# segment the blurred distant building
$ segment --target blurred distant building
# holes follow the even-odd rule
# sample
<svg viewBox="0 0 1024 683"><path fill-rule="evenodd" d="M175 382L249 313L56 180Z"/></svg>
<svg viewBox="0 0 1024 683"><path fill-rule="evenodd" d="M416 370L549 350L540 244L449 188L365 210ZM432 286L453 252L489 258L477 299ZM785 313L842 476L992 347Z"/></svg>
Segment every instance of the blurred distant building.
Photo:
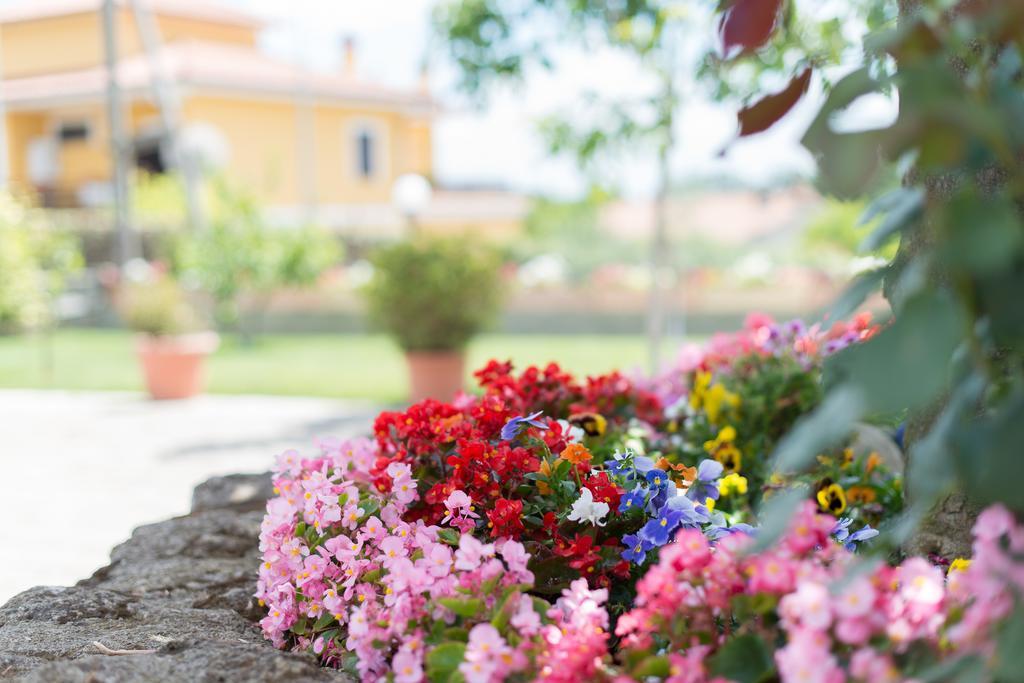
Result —
<svg viewBox="0 0 1024 683"><path fill-rule="evenodd" d="M117 3L118 73L135 168L158 173L167 168L168 156L155 86L169 82L180 105L180 138L226 175L256 194L284 222L314 218L333 227L353 230L400 229L403 219L390 204L393 180L404 173L432 176L432 120L436 108L425 85L407 90L391 89L360 80L356 75L354 46L346 42L343 68L336 73L315 72L266 55L256 46L260 20L206 0L143 0L159 33L159 50L147 49L128 1ZM0 88L6 111L10 179L14 186L38 192L50 207L87 207L110 202L112 169L105 101L107 83L100 0L26 0L0 10ZM518 222L526 207L486 203L479 193L438 192L420 220L449 231L490 221L503 231L510 219Z"/></svg>
<svg viewBox="0 0 1024 683"><path fill-rule="evenodd" d="M734 247L754 247L794 238L804 229L812 216L821 209L824 200L812 186L798 183L765 190L739 187L718 189L708 188L674 194L669 200L667 211L670 238L674 240L698 240ZM656 217L656 207L651 201L612 201L601 209L600 226L610 234L622 237L651 235Z"/></svg>

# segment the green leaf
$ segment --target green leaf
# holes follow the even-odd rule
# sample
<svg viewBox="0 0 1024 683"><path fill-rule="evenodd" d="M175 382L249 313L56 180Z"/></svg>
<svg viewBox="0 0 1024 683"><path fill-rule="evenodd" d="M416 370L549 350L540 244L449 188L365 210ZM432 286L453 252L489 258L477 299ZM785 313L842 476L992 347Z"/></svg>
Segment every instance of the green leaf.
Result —
<svg viewBox="0 0 1024 683"><path fill-rule="evenodd" d="M670 664L668 658L663 656L650 656L642 661L632 672L632 678L639 680L644 680L650 677L665 678L669 677L670 673Z"/></svg>
<svg viewBox="0 0 1024 683"><path fill-rule="evenodd" d="M881 203L884 207L885 216L878 227L863 241L859 248L860 252L871 252L883 246L892 236L901 231L918 219L922 215L924 207L925 193L921 188L909 188L896 190L885 195L870 206L861 221L869 220L876 205Z"/></svg>
<svg viewBox="0 0 1024 683"><path fill-rule="evenodd" d="M466 643L456 642L445 642L435 647L427 653L426 658L427 669L426 673L428 680L432 683L445 683L451 680L451 676L457 672L457 668L463 661L466 647Z"/></svg>
<svg viewBox="0 0 1024 683"><path fill-rule="evenodd" d="M708 660L711 673L739 683L757 683L766 679L775 671L771 651L762 638L753 634L746 634L732 638Z"/></svg>
<svg viewBox="0 0 1024 683"><path fill-rule="evenodd" d="M517 591L512 591L504 599L490 623L500 632L504 630L517 608L521 594Z"/></svg>
<svg viewBox="0 0 1024 683"><path fill-rule="evenodd" d="M812 463L818 454L834 446L850 434L855 422L863 415L864 398L859 388L848 385L841 385L829 392L819 406L812 412L800 418L793 427L780 441L773 456L774 469L779 472L789 473L802 471Z"/></svg>
<svg viewBox="0 0 1024 683"><path fill-rule="evenodd" d="M378 581L383 575L383 569L378 568L367 572L359 577L361 582L372 583Z"/></svg>
<svg viewBox="0 0 1024 683"><path fill-rule="evenodd" d="M845 383L860 391L864 399L864 408L867 413L891 414L906 409L918 408L937 398L947 387L953 353L961 341L963 328L960 310L952 298L943 292L932 289L924 291L908 299L893 324L866 342L849 347L825 361L826 384Z"/></svg>
<svg viewBox="0 0 1024 683"><path fill-rule="evenodd" d="M478 598L469 598L465 599L451 598L442 598L437 601L460 617L472 617L478 615L483 608L484 604L483 600Z"/></svg>
<svg viewBox="0 0 1024 683"><path fill-rule="evenodd" d="M438 538L445 543L454 546L458 546L460 537L460 534L454 529L443 528L437 532Z"/></svg>
<svg viewBox="0 0 1024 683"><path fill-rule="evenodd" d="M1001 682L1010 683L1024 683L1024 627L1024 606L1018 604L1016 609L1005 623L1000 627L997 639L996 663L994 668L995 678Z"/></svg>
<svg viewBox="0 0 1024 683"><path fill-rule="evenodd" d="M945 263L979 274L1002 270L1016 261L1018 257L1024 232L1018 210L1011 201L1001 198L967 194L949 202L947 209L942 215L945 219L945 238L940 245Z"/></svg>
<svg viewBox="0 0 1024 683"><path fill-rule="evenodd" d="M443 630L443 636L446 640L462 642L468 642L468 630L461 627L450 627Z"/></svg>
<svg viewBox="0 0 1024 683"><path fill-rule="evenodd" d="M1024 459L1021 455L1021 446L1024 442L1024 390L1018 390L994 413L981 419L976 419L967 427L957 432L953 437L958 472L970 498L980 504L1002 503L1019 512L1024 513L1024 497L1020 492L1021 483L1024 479Z"/></svg>
<svg viewBox="0 0 1024 683"><path fill-rule="evenodd" d="M758 526L758 530L754 543L750 548L749 552L754 553L760 552L770 547L778 541L786 531L791 517L801 502L808 498L808 490L800 488L793 488L773 495L764 502L758 516L761 521Z"/></svg>
<svg viewBox="0 0 1024 683"><path fill-rule="evenodd" d="M908 499L926 504L937 499L954 486L956 470L951 439L963 420L972 416L987 384L983 376L975 374L960 384L952 394L947 405L926 435L911 445L906 481Z"/></svg>
<svg viewBox="0 0 1024 683"><path fill-rule="evenodd" d="M335 621L333 614L325 613L317 620L313 627L313 632L318 632L324 630L328 626Z"/></svg>
<svg viewBox="0 0 1024 683"><path fill-rule="evenodd" d="M840 320L846 318L855 312L858 307L875 291L879 288L891 269L887 266L858 275L854 280L832 305L828 311L828 320Z"/></svg>
<svg viewBox="0 0 1024 683"><path fill-rule="evenodd" d="M882 154L886 131L869 131L854 133L835 133L830 125L834 114L844 109L861 96L879 91L880 87L870 74L869 69L862 68L847 75L834 85L826 101L804 136L802 143L817 160L819 171L819 182L824 190L843 199L860 198L877 177L882 165Z"/></svg>

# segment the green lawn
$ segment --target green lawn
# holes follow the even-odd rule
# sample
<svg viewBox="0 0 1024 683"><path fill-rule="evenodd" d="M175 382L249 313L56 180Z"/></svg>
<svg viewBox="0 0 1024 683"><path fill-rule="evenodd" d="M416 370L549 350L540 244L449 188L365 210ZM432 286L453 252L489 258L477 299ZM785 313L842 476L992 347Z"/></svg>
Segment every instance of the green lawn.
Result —
<svg viewBox="0 0 1024 683"><path fill-rule="evenodd" d="M377 335L268 335L249 347L242 347L228 339L209 362L209 390L216 393L246 393L361 398L382 401L400 401L407 389L403 356L389 338ZM133 338L129 332L113 330L62 330L52 337L0 337L0 388L53 388L87 390L141 390L141 383L133 352ZM640 336L544 336L484 335L470 347L470 369L475 369L491 358L511 359L520 367L554 361L579 374L597 373L617 368L627 370L644 365L646 357L645 340Z"/></svg>

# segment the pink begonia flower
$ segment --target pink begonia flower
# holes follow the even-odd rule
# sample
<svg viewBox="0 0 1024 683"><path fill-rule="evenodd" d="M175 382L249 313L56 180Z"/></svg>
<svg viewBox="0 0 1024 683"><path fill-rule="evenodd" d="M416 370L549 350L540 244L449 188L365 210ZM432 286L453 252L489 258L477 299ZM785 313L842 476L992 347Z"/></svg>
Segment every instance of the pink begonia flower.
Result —
<svg viewBox="0 0 1024 683"><path fill-rule="evenodd" d="M302 463L300 455L298 451L293 449L288 449L280 454L277 458L274 470L275 474L287 474L293 477L299 476L302 470Z"/></svg>
<svg viewBox="0 0 1024 683"><path fill-rule="evenodd" d="M899 567L900 594L909 602L925 606L936 606L943 600L945 592L944 578L941 570L922 558L916 557L907 560Z"/></svg>
<svg viewBox="0 0 1024 683"><path fill-rule="evenodd" d="M414 501L419 497L415 483L411 478L395 479L392 488L392 492L398 502L404 505L408 505Z"/></svg>
<svg viewBox="0 0 1024 683"><path fill-rule="evenodd" d="M513 661L512 651L495 627L488 623L483 623L473 627L470 632L463 663L459 665L459 670L463 675L468 683L487 683L496 677L503 678L501 674L507 670Z"/></svg>
<svg viewBox="0 0 1024 683"><path fill-rule="evenodd" d="M355 529L358 525L359 520L366 511L353 503L348 503L344 509L341 522L344 527L348 529Z"/></svg>
<svg viewBox="0 0 1024 683"><path fill-rule="evenodd" d="M835 630L837 639L841 642L850 645L861 645L866 644L874 633L875 629L871 622L867 618L842 618L836 623Z"/></svg>
<svg viewBox="0 0 1024 683"><path fill-rule="evenodd" d="M422 657L416 653L408 650L400 649L396 654L392 660L392 668L395 683L418 683L423 680Z"/></svg>
<svg viewBox="0 0 1024 683"><path fill-rule="evenodd" d="M484 544L468 534L460 536L459 546L456 552L455 568L467 571L473 571L479 567L483 559L493 557L495 553L495 549L494 544Z"/></svg>
<svg viewBox="0 0 1024 683"><path fill-rule="evenodd" d="M441 543L436 543L427 550L423 559L427 567L427 572L433 576L438 577L442 577L446 576L450 573L452 565L452 552L448 547Z"/></svg>
<svg viewBox="0 0 1024 683"><path fill-rule="evenodd" d="M779 611L788 623L801 625L814 630L823 631L830 626L832 619L829 593L826 587L818 583L810 582L803 582L797 586L796 592L787 595L780 600Z"/></svg>
<svg viewBox="0 0 1024 683"><path fill-rule="evenodd" d="M877 593L869 577L861 576L851 581L834 601L835 612L842 617L851 618L861 617L873 611Z"/></svg>
<svg viewBox="0 0 1024 683"><path fill-rule="evenodd" d="M880 653L871 648L862 648L853 653L850 659L850 672L853 677L873 683L898 683L901 677L892 660L888 655Z"/></svg>
<svg viewBox="0 0 1024 683"><path fill-rule="evenodd" d="M370 516L363 525L360 531L360 540L371 540L379 542L387 532L382 521L376 516Z"/></svg>
<svg viewBox="0 0 1024 683"><path fill-rule="evenodd" d="M530 558L524 547L521 543L508 539L498 546L498 551L508 566L509 570L515 573L527 572L527 564Z"/></svg>
<svg viewBox="0 0 1024 683"><path fill-rule="evenodd" d="M379 546L383 563L385 567L390 567L396 559L405 557L409 554L404 539L393 536L389 536L382 541Z"/></svg>
<svg viewBox="0 0 1024 683"><path fill-rule="evenodd" d="M520 596L519 604L515 613L510 620L511 625L523 636L529 637L539 633L541 626L541 619L534 609L533 604L533 600L526 594Z"/></svg>
<svg viewBox="0 0 1024 683"><path fill-rule="evenodd" d="M411 478L412 475L410 466L406 463L395 461L389 464L386 469L386 472L389 477L394 480L405 479Z"/></svg>

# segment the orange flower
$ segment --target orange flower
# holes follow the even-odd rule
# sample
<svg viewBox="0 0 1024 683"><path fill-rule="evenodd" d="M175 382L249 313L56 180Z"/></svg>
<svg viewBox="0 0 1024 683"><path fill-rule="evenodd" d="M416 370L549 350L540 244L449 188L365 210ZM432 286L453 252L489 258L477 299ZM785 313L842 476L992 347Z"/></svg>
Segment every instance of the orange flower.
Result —
<svg viewBox="0 0 1024 683"><path fill-rule="evenodd" d="M551 466L548 460L542 459L538 472L546 477L550 478L552 472L551 470ZM546 495L551 493L551 489L548 483L537 479L536 484L537 488L540 493Z"/></svg>
<svg viewBox="0 0 1024 683"><path fill-rule="evenodd" d="M674 471L678 473L677 480L692 483L696 477L697 471L697 467L688 467L684 464L672 464L667 458L663 457L655 463L655 467L667 471Z"/></svg>
<svg viewBox="0 0 1024 683"><path fill-rule="evenodd" d="M846 493L849 503L854 504L864 504L873 502L877 499L877 495L874 489L867 486L857 485L849 488Z"/></svg>
<svg viewBox="0 0 1024 683"><path fill-rule="evenodd" d="M560 458L565 460L575 465L583 464L588 462L592 459L592 455L586 447L578 443L569 443L560 455Z"/></svg>
<svg viewBox="0 0 1024 683"><path fill-rule="evenodd" d="M866 463L866 472L870 474L875 468L882 464L882 459L880 455L876 452L872 452L868 457Z"/></svg>

